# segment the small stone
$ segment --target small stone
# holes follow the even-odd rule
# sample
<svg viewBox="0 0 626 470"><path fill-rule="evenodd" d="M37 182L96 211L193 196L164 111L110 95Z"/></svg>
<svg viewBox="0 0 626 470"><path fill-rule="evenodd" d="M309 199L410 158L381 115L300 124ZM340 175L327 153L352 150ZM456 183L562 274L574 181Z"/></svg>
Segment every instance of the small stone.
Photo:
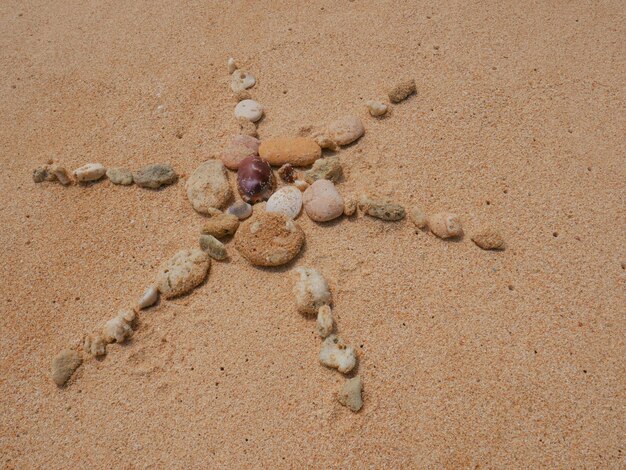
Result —
<svg viewBox="0 0 626 470"><path fill-rule="evenodd" d="M297 179L294 182L294 186L298 188L301 192L304 192L310 185L306 181Z"/></svg>
<svg viewBox="0 0 626 470"><path fill-rule="evenodd" d="M378 101L370 100L365 103L368 109L371 116L378 117L385 115L389 107L384 103Z"/></svg>
<svg viewBox="0 0 626 470"><path fill-rule="evenodd" d="M89 163L75 170L74 171L74 175L79 182L86 182L95 181L101 178L105 175L106 169L102 164L96 163Z"/></svg>
<svg viewBox="0 0 626 470"><path fill-rule="evenodd" d="M143 167L135 172L133 175L133 180L138 186L151 189L157 189L163 186L172 184L176 182L179 177L169 164L152 164Z"/></svg>
<svg viewBox="0 0 626 470"><path fill-rule="evenodd" d="M285 163L287 164L282 165L277 172L280 178L287 183L294 183L297 172L294 167L289 163Z"/></svg>
<svg viewBox="0 0 626 470"><path fill-rule="evenodd" d="M401 82L396 85L390 90L388 95L391 102L394 103L398 103L404 100L416 92L416 85L414 79L409 79Z"/></svg>
<svg viewBox="0 0 626 470"><path fill-rule="evenodd" d="M40 183L46 180L46 179L48 172L47 166L39 166L33 170L32 178L35 183Z"/></svg>
<svg viewBox="0 0 626 470"><path fill-rule="evenodd" d="M202 233L211 235L217 238L223 238L227 236L232 235L236 232L239 226L239 219L234 215L226 213L218 213L220 214L211 215L209 219L202 228Z"/></svg>
<svg viewBox="0 0 626 470"><path fill-rule="evenodd" d="M343 386L339 394L338 399L339 402L350 409L354 412L358 412L362 407L362 383L360 377L358 376L346 381Z"/></svg>
<svg viewBox="0 0 626 470"><path fill-rule="evenodd" d="M378 218L385 221L397 221L403 219L406 215L405 210L402 206L388 202L379 200L374 200L364 195L359 199L359 209L365 214L375 218Z"/></svg>
<svg viewBox="0 0 626 470"><path fill-rule="evenodd" d="M311 169L304 172L304 179L311 184L317 180L324 179L337 182L343 173L342 167L338 157L333 156L331 157L321 158L315 161Z"/></svg>
<svg viewBox="0 0 626 470"><path fill-rule="evenodd" d="M361 121L357 116L345 116L332 122L328 127L328 136L340 146L345 146L357 140L364 134L365 130Z"/></svg>
<svg viewBox="0 0 626 470"><path fill-rule="evenodd" d="M232 170L237 170L242 160L252 156L257 156L260 142L256 137L240 134L233 137L230 144L220 158L226 167Z"/></svg>
<svg viewBox="0 0 626 470"><path fill-rule="evenodd" d="M232 191L226 174L226 170L222 162L218 160L208 160L198 167L189 178L186 184L186 190L188 198L195 210L202 214L208 214L211 208L222 208L232 197Z"/></svg>
<svg viewBox="0 0 626 470"><path fill-rule="evenodd" d="M460 236L463 232L460 220L457 215L450 213L436 213L428 218L428 226L433 234L443 239Z"/></svg>
<svg viewBox="0 0 626 470"><path fill-rule="evenodd" d="M239 125L239 133L247 135L254 137L258 137L257 129L255 124L247 119L243 118L238 118L237 121Z"/></svg>
<svg viewBox="0 0 626 470"><path fill-rule="evenodd" d="M428 223L428 218L424 211L419 207L413 207L409 212L409 217L411 221L412 221L416 228L421 229L427 227Z"/></svg>
<svg viewBox="0 0 626 470"><path fill-rule="evenodd" d="M328 284L324 277L318 270L311 268L300 267L295 269L295 273L298 277L294 287L294 291L297 309L299 313L306 315L312 315L317 313L321 306L330 304L332 299Z"/></svg>
<svg viewBox="0 0 626 470"><path fill-rule="evenodd" d="M236 93L243 90L253 87L255 85L256 81L255 77L251 74L247 72L241 70L237 70L232 73L231 78L231 90Z"/></svg>
<svg viewBox="0 0 626 470"><path fill-rule="evenodd" d="M188 293L205 280L210 268L210 257L204 252L198 248L182 250L176 253L173 257L162 264L157 276L157 282L158 288L162 295L167 299L179 296Z"/></svg>
<svg viewBox="0 0 626 470"><path fill-rule="evenodd" d="M491 228L487 228L473 235L471 239L476 245L485 250L504 250L505 246L504 240L498 232Z"/></svg>
<svg viewBox="0 0 626 470"><path fill-rule="evenodd" d="M134 311L130 310L128 311L122 311L114 318L106 322L103 331L103 337L106 342L109 343L115 342L120 343L133 336L132 322L134 321L135 317Z"/></svg>
<svg viewBox="0 0 626 470"><path fill-rule="evenodd" d="M98 334L90 334L85 336L83 344L83 350L87 353L95 357L102 356L106 354L106 347L107 343L102 335Z"/></svg>
<svg viewBox="0 0 626 470"><path fill-rule="evenodd" d="M324 305L319 308L316 322L317 332L320 336L320 337L325 338L331 334L333 329L333 325L332 310L328 305Z"/></svg>
<svg viewBox="0 0 626 470"><path fill-rule="evenodd" d="M300 190L294 186L284 186L278 190L268 199L266 207L266 212L274 212L281 213L292 219L296 218L300 212L302 207L302 194Z"/></svg>
<svg viewBox="0 0 626 470"><path fill-rule="evenodd" d="M323 341L319 356L320 362L326 366L332 368L336 368L339 372L346 373L350 372L356 366L356 353L353 347L348 346L337 336L332 334Z"/></svg>
<svg viewBox="0 0 626 470"><path fill-rule="evenodd" d="M138 302L136 306L137 310L142 310L150 307L156 303L158 299L159 293L158 288L154 285L148 287Z"/></svg>
<svg viewBox="0 0 626 470"><path fill-rule="evenodd" d="M252 203L260 202L268 199L274 191L276 183L272 169L269 163L258 156L253 156L245 159L240 163L237 175L237 186L239 194L245 202Z"/></svg>
<svg viewBox="0 0 626 470"><path fill-rule="evenodd" d="M211 235L201 235L199 240L200 248L205 252L212 258L218 260L222 260L227 257L227 253L224 244Z"/></svg>
<svg viewBox="0 0 626 470"><path fill-rule="evenodd" d="M249 217L252 213L252 206L244 201L237 201L230 206L227 210L227 213L236 216L240 221L245 219Z"/></svg>
<svg viewBox="0 0 626 470"><path fill-rule="evenodd" d="M228 73L232 75L237 69L238 67L234 58L232 58L232 57L228 59L227 64Z"/></svg>
<svg viewBox="0 0 626 470"><path fill-rule="evenodd" d="M355 214L357 209L357 202L356 198L350 196L345 198L344 199L344 209L343 211L344 215L349 217Z"/></svg>
<svg viewBox="0 0 626 470"><path fill-rule="evenodd" d="M316 160L321 157L321 149L313 139L306 137L281 137L263 140L260 145L258 154L272 165L279 166L289 163L295 166L306 166L311 164Z"/></svg>
<svg viewBox="0 0 626 470"><path fill-rule="evenodd" d="M242 256L254 265L263 266L276 266L284 264L294 259L299 252L304 242L304 232L295 222L283 214L268 212L261 212L242 223L234 238L235 246Z"/></svg>
<svg viewBox="0 0 626 470"><path fill-rule="evenodd" d="M308 188L304 191L303 198L303 202L306 213L313 221L320 222L330 221L342 215L344 208L344 201L332 182L328 180L317 180Z"/></svg>
<svg viewBox="0 0 626 470"><path fill-rule="evenodd" d="M78 352L71 350L63 350L58 355L53 358L51 366L51 375L52 379L57 386L63 386L75 371L82 363L82 359L78 353Z"/></svg>
<svg viewBox="0 0 626 470"><path fill-rule="evenodd" d="M243 118L253 122L260 120L263 115L264 111L262 105L255 101L251 99L246 99L241 101L236 105L234 113L236 118Z"/></svg>
<svg viewBox="0 0 626 470"><path fill-rule="evenodd" d="M248 100L252 99L252 96L250 92L246 90L239 90L241 91L236 92L234 96L236 101L239 102L244 100Z"/></svg>
<svg viewBox="0 0 626 470"><path fill-rule="evenodd" d="M72 180L70 175L66 168L57 164L53 164L50 168L49 172L50 171L62 185L66 186L71 184Z"/></svg>
<svg viewBox="0 0 626 470"><path fill-rule="evenodd" d="M125 168L117 167L113 168L109 168L106 172L106 175L110 181L114 184L119 185L131 185L133 182L133 176L131 171Z"/></svg>
<svg viewBox="0 0 626 470"><path fill-rule="evenodd" d="M310 137L319 145L321 149L327 149L331 151L339 151L339 145L329 135L329 131L325 129L319 130L313 133Z"/></svg>

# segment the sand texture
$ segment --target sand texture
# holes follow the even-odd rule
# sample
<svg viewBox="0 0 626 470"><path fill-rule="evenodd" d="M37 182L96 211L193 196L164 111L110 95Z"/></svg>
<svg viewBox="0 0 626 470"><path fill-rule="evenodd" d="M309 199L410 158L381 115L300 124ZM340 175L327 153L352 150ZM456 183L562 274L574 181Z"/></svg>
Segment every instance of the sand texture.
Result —
<svg viewBox="0 0 626 470"><path fill-rule="evenodd" d="M626 162L626 11L623 1L421 2L376 0L223 2L7 0L0 3L0 247L0 468L624 468L625 460ZM360 215L317 224L303 214L297 219L307 238L296 260L277 268L254 268L226 238L227 261L213 261L209 277L189 295L165 301L137 316L135 335L124 344L110 344L105 358L87 358L62 389L50 380L50 360L138 300L162 263L181 249L195 248L206 218L194 210L184 192L187 179L202 162L220 155L239 128L226 64L229 56L257 79L250 93L266 110L258 128L260 138L296 136L301 126L322 126L350 113L362 118L366 135L337 152L344 171L336 187L343 196L367 194L431 213L450 212L460 216L465 236L460 240L442 240L413 226L409 218L390 223ZM320 365L316 320L298 314L292 289L295 267L313 267L325 275L333 294L332 312L342 338L358 351L357 373L363 384L363 408L356 414L337 401L346 377ZM112 184L108 179L79 186L32 182L32 169L50 159L71 171L91 161L135 171L148 164L169 163L181 178L158 190ZM403 79L415 79L417 92L379 118L369 116L367 100L388 101L388 91ZM495 228L507 244L504 251L482 251L470 238L483 228Z"/></svg>

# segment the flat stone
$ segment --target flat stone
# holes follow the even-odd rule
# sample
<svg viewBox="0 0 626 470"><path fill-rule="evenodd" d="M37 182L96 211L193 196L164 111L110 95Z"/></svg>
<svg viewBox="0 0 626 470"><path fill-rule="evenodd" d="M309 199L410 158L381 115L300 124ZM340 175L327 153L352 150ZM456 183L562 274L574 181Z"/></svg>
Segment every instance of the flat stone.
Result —
<svg viewBox="0 0 626 470"><path fill-rule="evenodd" d="M179 177L169 164L153 164L142 167L133 174L133 180L138 186L151 189L157 189L161 187L175 183Z"/></svg>
<svg viewBox="0 0 626 470"><path fill-rule="evenodd" d="M344 201L332 182L328 180L317 180L303 192L303 202L306 213L311 219L317 222L323 222L332 220L342 215L344 208Z"/></svg>
<svg viewBox="0 0 626 470"><path fill-rule="evenodd" d="M343 386L338 396L338 401L343 405L347 407L354 412L358 412L362 407L362 383L360 377L358 376L346 381Z"/></svg>
<svg viewBox="0 0 626 470"><path fill-rule="evenodd" d="M63 386L75 371L82 363L82 359L78 353L78 352L71 350L63 350L58 355L53 358L51 366L51 377L55 384L59 386Z"/></svg>
<svg viewBox="0 0 626 470"><path fill-rule="evenodd" d="M267 139L262 141L259 147L259 155L273 166L280 166L289 163L295 166L308 166L321 157L321 148L313 139L306 137L279 137Z"/></svg>
<svg viewBox="0 0 626 470"><path fill-rule="evenodd" d="M255 77L251 74L247 72L240 70L235 70L231 76L231 90L236 93L240 91L245 90L254 86L256 82Z"/></svg>
<svg viewBox="0 0 626 470"><path fill-rule="evenodd" d="M343 171L339 158L335 156L322 158L315 161L311 169L304 172L304 179L310 184L317 180L324 179L336 182L341 178Z"/></svg>
<svg viewBox="0 0 626 470"><path fill-rule="evenodd" d="M87 182L99 180L101 178L105 175L106 171L105 167L99 163L89 163L73 171L75 177L77 181L82 182Z"/></svg>
<svg viewBox="0 0 626 470"><path fill-rule="evenodd" d="M500 234L496 230L489 228L480 231L474 234L471 238L474 243L482 249L487 250L505 250L505 244L504 240Z"/></svg>
<svg viewBox="0 0 626 470"><path fill-rule="evenodd" d="M237 230L239 226L239 219L234 215L226 213L218 213L214 214L209 214L209 218L202 228L202 233L211 235L217 238L223 238L234 234Z"/></svg>
<svg viewBox="0 0 626 470"><path fill-rule="evenodd" d="M403 219L406 214L405 209L400 205L381 200L376 200L364 195L360 197L359 204L359 209L366 215L386 221L397 221Z"/></svg>
<svg viewBox="0 0 626 470"><path fill-rule="evenodd" d="M109 168L106 172L106 176L113 184L120 185L131 185L133 182L133 176L131 171L125 168L117 167L113 168Z"/></svg>
<svg viewBox="0 0 626 470"><path fill-rule="evenodd" d="M157 286L162 295L167 299L179 296L187 293L203 282L209 272L210 266L210 259L208 255L199 248L189 249L179 251L170 259L163 263L157 275Z"/></svg>
<svg viewBox="0 0 626 470"><path fill-rule="evenodd" d="M227 256L227 252L224 244L211 235L201 235L199 240L200 248L205 252L212 258L218 260L224 260Z"/></svg>
<svg viewBox="0 0 626 470"><path fill-rule="evenodd" d="M296 218L300 212L302 207L302 194L300 190L294 186L284 186L272 194L272 195L268 200L266 206L266 212L274 212L281 213L292 219Z"/></svg>
<svg viewBox="0 0 626 470"><path fill-rule="evenodd" d="M390 90L388 95L391 102L396 104L408 98L412 94L416 93L416 85L414 79L407 79L398 83Z"/></svg>
<svg viewBox="0 0 626 470"><path fill-rule="evenodd" d="M463 234L462 226L459 218L456 214L441 212L440 213L436 213L428 217L428 226L431 232L438 237L443 239L457 237Z"/></svg>
<svg viewBox="0 0 626 470"><path fill-rule="evenodd" d="M234 113L236 118L243 118L253 122L260 120L263 115L264 111L262 105L254 100L250 99L246 99L241 101L236 105Z"/></svg>
<svg viewBox="0 0 626 470"><path fill-rule="evenodd" d="M360 138L365 132L362 122L357 116L345 116L336 120L329 125L327 129L329 137L339 145L344 146L353 142Z"/></svg>
<svg viewBox="0 0 626 470"><path fill-rule="evenodd" d="M193 207L198 212L204 214L209 214L211 208L221 208L226 205L232 197L232 190L228 181L225 168L222 162L218 160L208 160L198 167L189 178L186 185L187 196Z"/></svg>

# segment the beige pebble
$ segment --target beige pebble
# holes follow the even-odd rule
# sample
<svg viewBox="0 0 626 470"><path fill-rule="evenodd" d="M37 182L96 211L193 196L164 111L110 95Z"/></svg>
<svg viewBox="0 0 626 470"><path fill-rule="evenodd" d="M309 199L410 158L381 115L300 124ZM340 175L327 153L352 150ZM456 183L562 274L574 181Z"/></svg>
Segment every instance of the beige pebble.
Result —
<svg viewBox="0 0 626 470"><path fill-rule="evenodd" d="M199 240L200 248L208 254L212 258L218 260L223 260L227 257L227 253L224 244L211 235L201 235Z"/></svg>
<svg viewBox="0 0 626 470"><path fill-rule="evenodd" d="M485 250L504 250L505 246L504 240L500 234L495 230L491 228L487 228L476 233L471 238L474 243L481 248Z"/></svg>
<svg viewBox="0 0 626 470"><path fill-rule="evenodd" d="M356 375L356 377L346 380L340 392L339 391L338 401L343 405L347 407L354 412L358 412L362 407L362 383L360 377Z"/></svg>
<svg viewBox="0 0 626 470"><path fill-rule="evenodd" d="M83 350L87 353L95 357L102 356L106 354L106 347L107 343L104 338L101 334L90 334L85 336L83 344Z"/></svg>
<svg viewBox="0 0 626 470"><path fill-rule="evenodd" d="M323 341L319 356L320 362L328 367L337 369L339 372L346 373L350 372L356 366L356 352L353 347L347 345L337 336L332 334Z"/></svg>
<svg viewBox="0 0 626 470"><path fill-rule="evenodd" d="M252 122L256 122L260 120L263 115L264 111L263 106L255 100L249 99L244 99L237 104L234 111L235 117L239 119L241 118L246 119Z"/></svg>
<svg viewBox="0 0 626 470"><path fill-rule="evenodd" d="M306 137L279 137L262 140L259 149L259 153L260 157L275 166L281 166L287 163L297 166L306 166L311 164L316 160L321 157L321 149L313 139Z"/></svg>
<svg viewBox="0 0 626 470"><path fill-rule="evenodd" d="M238 118L237 120L239 128L239 133L247 135L254 137L258 137L258 133L256 125L252 122L247 119L243 118Z"/></svg>
<svg viewBox="0 0 626 470"><path fill-rule="evenodd" d="M216 213L218 214L208 216L209 218L202 228L202 233L209 235L211 235L216 238L223 238L234 234L237 230L239 226L239 220L236 216L229 213Z"/></svg>
<svg viewBox="0 0 626 470"><path fill-rule="evenodd" d="M344 198L344 208L343 212L345 216L350 216L354 215L357 209L357 199L351 196L347 196L349 197Z"/></svg>
<svg viewBox="0 0 626 470"><path fill-rule="evenodd" d="M297 179L298 180L294 180L294 186L298 188L301 192L304 192L309 186L309 185L306 181Z"/></svg>
<svg viewBox="0 0 626 470"><path fill-rule="evenodd" d="M426 214L421 208L416 206L412 208L409 212L409 218L412 222L418 229L422 229L428 226L428 219Z"/></svg>
<svg viewBox="0 0 626 470"><path fill-rule="evenodd" d="M201 214L208 214L212 208L221 208L231 200L232 196L232 190L229 183L224 165L220 160L208 160L198 167L187 180L186 187L187 196L194 209Z"/></svg>
<svg viewBox="0 0 626 470"><path fill-rule="evenodd" d="M359 200L359 209L366 215L386 221L397 221L403 219L405 216L405 210L402 206L385 201L373 199L366 195L362 195Z"/></svg>
<svg viewBox="0 0 626 470"><path fill-rule="evenodd" d="M101 178L105 175L106 171L105 167L99 163L90 163L76 169L73 173L78 182L86 182L95 181Z"/></svg>
<svg viewBox="0 0 626 470"><path fill-rule="evenodd" d="M134 321L135 315L133 310L123 310L115 317L106 322L102 334L105 341L109 343L114 342L121 343L133 336L132 322Z"/></svg>
<svg viewBox="0 0 626 470"><path fill-rule="evenodd" d="M317 180L308 188L304 191L303 198L303 202L306 213L313 221L320 222L324 222L332 220L342 215L344 208L344 201L332 182L328 180Z"/></svg>
<svg viewBox="0 0 626 470"><path fill-rule="evenodd" d="M389 92L389 98L392 103L398 103L404 100L416 92L416 85L414 79L407 79L395 85Z"/></svg>
<svg viewBox="0 0 626 470"><path fill-rule="evenodd" d="M72 184L72 179L68 171L64 167L57 164L53 164L50 168L50 172L54 174L56 178L61 184L66 186Z"/></svg>
<svg viewBox="0 0 626 470"><path fill-rule="evenodd" d="M319 179L325 179L336 182L340 179L343 174L343 170L339 158L335 156L322 158L315 161L311 169L304 172L303 175L305 180L310 184Z"/></svg>
<svg viewBox="0 0 626 470"><path fill-rule="evenodd" d="M157 287L153 285L148 287L142 296L139 300L136 307L140 310L148 308L155 304L158 300L159 292Z"/></svg>
<svg viewBox="0 0 626 470"><path fill-rule="evenodd" d="M313 268L300 267L295 269L295 274L297 278L294 288L296 307L299 313L307 315L312 315L316 314L321 306L330 304L332 299L328 284L322 273Z"/></svg>
<svg viewBox="0 0 626 470"><path fill-rule="evenodd" d="M157 275L157 286L162 295L167 299L179 296L188 293L204 281L210 269L210 257L199 248L180 250L171 258L162 264Z"/></svg>
<svg viewBox="0 0 626 470"><path fill-rule="evenodd" d="M238 67L234 58L230 57L227 62L227 67L228 73L232 75L237 69Z"/></svg>
<svg viewBox="0 0 626 470"><path fill-rule="evenodd" d="M253 87L255 85L256 81L255 77L251 74L247 72L240 70L235 70L231 75L231 90L236 93L243 90Z"/></svg>
<svg viewBox="0 0 626 470"><path fill-rule="evenodd" d="M301 191L294 186L284 186L271 195L266 204L266 212L276 212L281 213L294 220L299 214L301 210L303 197Z"/></svg>
<svg viewBox="0 0 626 470"><path fill-rule="evenodd" d="M236 102L240 102L244 100L249 100L253 99L251 93L247 90L241 90L234 94L234 95Z"/></svg>
<svg viewBox="0 0 626 470"><path fill-rule="evenodd" d="M343 146L350 144L360 138L365 132L362 122L357 116L349 115L351 116L345 116L334 121L328 125L328 135L332 141L336 142L338 145Z"/></svg>
<svg viewBox="0 0 626 470"><path fill-rule="evenodd" d="M371 116L378 117L385 115L387 112L388 108L386 104L378 101L370 100L365 103L368 109Z"/></svg>
<svg viewBox="0 0 626 470"><path fill-rule="evenodd" d="M460 236L463 232L460 220L457 215L450 213L442 213L444 212L434 214L428 217L428 226L432 233L438 237L443 239Z"/></svg>
<svg viewBox="0 0 626 470"><path fill-rule="evenodd" d="M323 305L319 308L316 323L317 333L323 338L325 338L331 334L333 329L333 322L332 311L329 305Z"/></svg>
<svg viewBox="0 0 626 470"><path fill-rule="evenodd" d="M51 366L51 377L55 384L59 386L63 386L75 371L82 363L82 359L78 353L78 352L69 349L62 351L53 358Z"/></svg>

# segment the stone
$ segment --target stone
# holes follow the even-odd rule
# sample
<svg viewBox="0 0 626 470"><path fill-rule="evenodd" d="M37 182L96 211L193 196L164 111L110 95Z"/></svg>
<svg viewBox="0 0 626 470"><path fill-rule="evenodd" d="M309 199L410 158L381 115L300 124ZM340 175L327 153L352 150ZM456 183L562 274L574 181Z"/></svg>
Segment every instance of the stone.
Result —
<svg viewBox="0 0 626 470"><path fill-rule="evenodd" d="M295 187L296 187L302 192L304 192L310 185L306 181L298 179L295 179L293 183Z"/></svg>
<svg viewBox="0 0 626 470"><path fill-rule="evenodd" d="M323 129L314 132L311 136L315 142L319 145L321 149L327 149L331 151L339 151L339 145L331 138L327 129Z"/></svg>
<svg viewBox="0 0 626 470"><path fill-rule="evenodd" d="M392 103L396 104L404 100L416 92L416 85L414 79L408 79L402 81L397 84L390 90L388 95L389 99Z"/></svg>
<svg viewBox="0 0 626 470"><path fill-rule="evenodd" d="M343 199L336 189L333 183L328 180L317 180L303 192L303 202L306 213L313 221L320 222L324 222L332 220L342 215L344 208L344 203Z"/></svg>
<svg viewBox="0 0 626 470"><path fill-rule="evenodd" d="M365 130L361 121L357 116L345 116L336 120L327 126L328 136L336 143L341 146L347 145L357 140L364 134Z"/></svg>
<svg viewBox="0 0 626 470"><path fill-rule="evenodd" d="M99 357L106 354L106 347L107 343L102 335L98 334L90 334L85 336L83 344L83 350L87 353L95 357Z"/></svg>
<svg viewBox="0 0 626 470"><path fill-rule="evenodd" d="M375 200L366 195L362 195L359 200L359 209L366 215L386 221L397 221L403 219L406 214L405 209L400 205L381 200Z"/></svg>
<svg viewBox="0 0 626 470"><path fill-rule="evenodd" d="M236 216L240 221L245 219L249 217L252 213L252 206L244 201L237 201L230 206L227 210L227 213Z"/></svg>
<svg viewBox="0 0 626 470"><path fill-rule="evenodd" d="M289 163L285 163L287 164L282 165L277 172L279 176L284 182L289 183L293 183L295 180L298 173L296 169Z"/></svg>
<svg viewBox="0 0 626 470"><path fill-rule="evenodd" d="M482 249L487 250L505 250L505 244L504 240L500 234L495 230L491 228L487 228L480 231L472 236L472 241L478 246Z"/></svg>
<svg viewBox="0 0 626 470"><path fill-rule="evenodd" d="M356 352L353 347L346 345L343 340L334 334L332 334L323 341L319 356L320 362L324 365L330 368L334 368L343 373L348 373L356 366Z"/></svg>
<svg viewBox="0 0 626 470"><path fill-rule="evenodd" d="M218 213L209 215L209 218L202 228L202 233L213 236L217 238L223 238L234 234L237 230L239 226L239 219L234 215L226 213Z"/></svg>
<svg viewBox="0 0 626 470"><path fill-rule="evenodd" d="M260 120L263 115L264 110L261 104L254 100L250 99L246 99L241 101L236 105L234 113L236 118L243 118L253 122Z"/></svg>
<svg viewBox="0 0 626 470"><path fill-rule="evenodd" d="M51 366L51 377L55 384L59 386L63 386L75 371L82 363L82 359L78 353L78 352L71 350L63 350L53 358Z"/></svg>
<svg viewBox="0 0 626 470"><path fill-rule="evenodd" d="M349 217L355 214L357 209L357 199L351 196L347 196L349 197L344 198L344 206L343 213L344 215Z"/></svg>
<svg viewBox="0 0 626 470"><path fill-rule="evenodd" d="M358 376L347 380L344 384L338 396L338 401L343 405L347 407L354 412L358 412L362 407L362 383L360 377Z"/></svg>
<svg viewBox="0 0 626 470"><path fill-rule="evenodd" d="M199 240L200 248L205 252L212 258L218 260L223 260L227 257L227 253L224 244L211 235L201 235Z"/></svg>
<svg viewBox="0 0 626 470"><path fill-rule="evenodd" d="M300 212L302 207L302 194L300 190L294 186L284 186L278 190L268 199L266 207L266 212L274 212L281 213L292 219L296 218Z"/></svg>
<svg viewBox="0 0 626 470"><path fill-rule="evenodd" d="M315 315L323 305L330 305L332 298L329 287L325 278L318 270L311 268L300 267L295 269L295 274L297 278L294 288L296 307L299 313L306 315Z"/></svg>
<svg viewBox="0 0 626 470"><path fill-rule="evenodd" d="M310 184L317 180L324 179L336 182L341 178L343 171L339 158L335 156L322 158L315 161L311 169L304 172L303 175L305 180Z"/></svg>
<svg viewBox="0 0 626 470"><path fill-rule="evenodd" d="M66 168L62 166L57 164L53 164L49 170L56 178L62 185L66 186L72 184L72 179L69 173Z"/></svg>
<svg viewBox="0 0 626 470"><path fill-rule="evenodd" d="M46 179L48 175L48 167L46 166L39 166L33 170L32 177L34 182L36 183L40 183L46 180Z"/></svg>
<svg viewBox="0 0 626 470"><path fill-rule="evenodd" d="M428 218L424 211L419 207L413 207L409 212L409 218L413 223L417 229L424 229L428 224Z"/></svg>
<svg viewBox="0 0 626 470"><path fill-rule="evenodd" d="M257 129L255 124L247 119L243 118L238 118L237 120L239 127L239 133L241 134L248 135L254 137L258 137Z"/></svg>
<svg viewBox="0 0 626 470"><path fill-rule="evenodd" d="M131 185L133 182L133 176L131 171L125 168L117 167L113 168L109 168L106 172L106 175L110 181L114 184L119 185Z"/></svg>
<svg viewBox="0 0 626 470"><path fill-rule="evenodd" d="M229 202L232 197L232 191L226 174L226 170L222 162L218 160L208 160L198 167L189 178L186 184L186 188L187 196L194 209L201 214L209 214L211 208L216 208L220 209Z"/></svg>
<svg viewBox="0 0 626 470"><path fill-rule="evenodd" d="M210 257L199 248L181 250L171 258L162 264L157 275L157 286L162 295L167 299L179 296L188 293L204 281L210 269Z"/></svg>
<svg viewBox="0 0 626 470"><path fill-rule="evenodd" d="M138 310L142 310L150 307L154 305L158 301L159 293L157 286L153 285L148 287L142 296L137 303L136 308Z"/></svg>
<svg viewBox="0 0 626 470"><path fill-rule="evenodd" d="M229 58L227 62L227 67L228 73L232 75L237 69L238 67L234 58Z"/></svg>
<svg viewBox="0 0 626 470"><path fill-rule="evenodd" d="M382 116L386 114L388 110L388 106L386 104L379 101L370 100L365 103L371 116L378 117Z"/></svg>
<svg viewBox="0 0 626 470"><path fill-rule="evenodd" d="M247 72L240 70L235 70L231 75L231 90L236 93L243 90L253 87L255 85L256 81L255 77L251 74Z"/></svg>
<svg viewBox="0 0 626 470"><path fill-rule="evenodd" d="M431 215L428 219L428 226L432 233L438 237L443 239L455 237L462 235L463 232L460 220L457 215L450 213L444 213L442 212Z"/></svg>
<svg viewBox="0 0 626 470"><path fill-rule="evenodd" d="M115 317L106 322L102 334L104 340L108 343L116 342L121 343L133 336L132 324L135 318L135 314L133 310L123 310Z"/></svg>
<svg viewBox="0 0 626 470"><path fill-rule="evenodd" d="M280 166L289 163L295 166L308 166L321 157L321 148L313 139L306 137L279 137L267 139L262 141L259 147L259 155L273 166Z"/></svg>
<svg viewBox="0 0 626 470"><path fill-rule="evenodd" d="M331 334L333 329L333 322L332 311L329 305L323 305L319 308L316 322L316 326L317 332L321 338L325 338Z"/></svg>
<svg viewBox="0 0 626 470"><path fill-rule="evenodd" d="M233 137L230 144L221 156L221 160L228 169L234 170L238 170L241 161L249 157L258 155L258 151L260 142L257 138L248 135L240 134Z"/></svg>
<svg viewBox="0 0 626 470"><path fill-rule="evenodd" d="M105 168L102 164L98 163L90 163L76 169L73 173L77 181L82 182L89 182L98 180L104 176L106 172Z"/></svg>
<svg viewBox="0 0 626 470"><path fill-rule="evenodd" d="M274 191L276 183L271 166L268 162L257 156L253 156L245 159L240 163L237 175L237 186L239 194L245 202L254 203L264 201L268 199Z"/></svg>
<svg viewBox="0 0 626 470"><path fill-rule="evenodd" d="M152 164L143 167L133 173L133 180L138 186L151 189L157 189L161 187L175 183L179 177L169 164Z"/></svg>
<svg viewBox="0 0 626 470"><path fill-rule="evenodd" d="M305 236L301 228L292 220L283 214L268 212L255 212L254 216L242 223L234 238L235 246L239 253L253 265L262 266L278 266L293 260L299 252L304 242Z"/></svg>

